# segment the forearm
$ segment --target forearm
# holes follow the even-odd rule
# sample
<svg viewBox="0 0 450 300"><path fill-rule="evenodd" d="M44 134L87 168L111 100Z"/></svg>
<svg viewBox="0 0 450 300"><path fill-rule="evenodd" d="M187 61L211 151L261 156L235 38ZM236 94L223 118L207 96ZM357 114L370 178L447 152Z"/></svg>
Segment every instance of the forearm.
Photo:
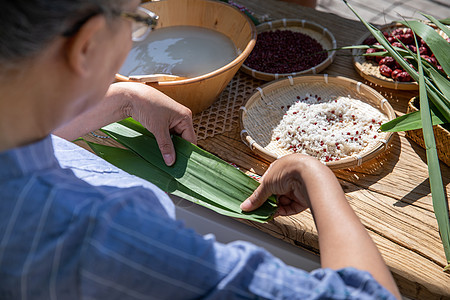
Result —
<svg viewBox="0 0 450 300"><path fill-rule="evenodd" d="M303 168L300 170L309 200L312 213L314 217L319 235L319 239L322 267L327 268L337 269L350 266L360 269L369 271L375 279L398 297L399 297L398 291L394 281L379 252L366 230L348 203L340 185L333 173L327 168L316 168Z"/></svg>
<svg viewBox="0 0 450 300"><path fill-rule="evenodd" d="M95 106L64 125L53 132L55 134L67 140L73 140L90 132L109 124L123 119L129 116L130 97L122 84L117 83L111 85L103 99Z"/></svg>

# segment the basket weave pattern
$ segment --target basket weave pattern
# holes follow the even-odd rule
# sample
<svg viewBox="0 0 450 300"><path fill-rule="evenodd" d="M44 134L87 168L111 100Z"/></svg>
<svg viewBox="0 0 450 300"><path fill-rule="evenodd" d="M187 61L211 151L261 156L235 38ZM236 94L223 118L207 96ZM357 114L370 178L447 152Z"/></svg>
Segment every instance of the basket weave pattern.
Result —
<svg viewBox="0 0 450 300"><path fill-rule="evenodd" d="M239 117L238 113L240 108L250 96L254 92L255 88L263 84L264 82L253 78L239 71L238 71L231 81L224 90L210 107L193 116L193 124L198 140L202 140L226 132L231 131L234 126L238 126L239 122Z"/></svg>
<svg viewBox="0 0 450 300"><path fill-rule="evenodd" d="M284 114L282 107L293 103L298 95L315 94L325 98L343 96L358 99L370 104L384 112L390 120L395 118L395 113L386 99L373 89L359 82L343 77L334 77L326 75L322 76L301 76L275 81L260 87L249 99L240 112L241 132L241 138L254 152L269 161L273 161L277 158L292 152L281 148L272 139L272 130L278 125ZM393 134L389 132L383 132L378 135L376 143L357 154L343 158L338 161L327 162L326 165L333 169L340 169L356 167L376 157L387 149Z"/></svg>
<svg viewBox="0 0 450 300"><path fill-rule="evenodd" d="M437 150L438 158L448 166L450 166L450 132L440 125L434 125L433 128ZM426 149L422 129L417 129L415 130L410 130L405 132L406 136L411 139L423 148ZM409 102L407 111L408 113L413 112L418 110L414 105L414 97Z"/></svg>

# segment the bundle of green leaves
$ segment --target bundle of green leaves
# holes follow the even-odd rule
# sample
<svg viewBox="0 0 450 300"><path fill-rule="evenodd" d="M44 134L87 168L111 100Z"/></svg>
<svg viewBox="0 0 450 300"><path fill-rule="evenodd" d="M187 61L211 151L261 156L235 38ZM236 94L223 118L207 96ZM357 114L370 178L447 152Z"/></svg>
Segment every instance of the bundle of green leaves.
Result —
<svg viewBox="0 0 450 300"><path fill-rule="evenodd" d="M428 23L416 20L407 21L407 19L399 22L413 31L417 52L413 52L406 47L393 47L380 30L362 19L346 0L343 0L352 11L361 21L380 44L377 48L385 50L365 55L384 56L388 55L394 58L397 62L419 85L420 110L415 112L403 115L381 126L382 131L404 131L422 128L425 142L430 184L434 211L436 216L447 262L447 266L443 270L450 270L450 226L448 208L440 168L436 147L436 143L432 125L440 124L450 124L450 61L449 57L450 45L445 38L429 25L432 24L450 38L450 31L449 27L450 19L438 20L432 16L426 14L422 15L428 19ZM444 74L440 73L435 66L429 63L426 59L422 58L418 50L417 36L421 37L427 44L442 67ZM361 45L361 46L344 47L348 49L354 48L365 49L370 46Z"/></svg>
<svg viewBox="0 0 450 300"><path fill-rule="evenodd" d="M271 196L260 208L251 212L242 212L239 205L254 192L259 183L228 163L177 136L173 136L173 141L176 152L177 160L173 166L166 166L154 136L138 122L130 118L114 123L101 129L128 149L124 149L87 142L97 155L121 169L151 182L167 193L175 195L203 206L223 215L259 222L266 222L274 216L277 208L275 196Z"/></svg>

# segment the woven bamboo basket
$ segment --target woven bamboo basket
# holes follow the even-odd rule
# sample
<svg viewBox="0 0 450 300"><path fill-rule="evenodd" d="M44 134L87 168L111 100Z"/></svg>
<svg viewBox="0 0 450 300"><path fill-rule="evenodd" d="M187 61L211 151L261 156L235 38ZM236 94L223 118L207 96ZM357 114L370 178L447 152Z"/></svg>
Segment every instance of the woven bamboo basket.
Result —
<svg viewBox="0 0 450 300"><path fill-rule="evenodd" d="M336 41L332 33L326 28L318 24L311 21L298 19L282 19L279 20L263 23L256 27L257 33L268 31L283 30L289 30L302 33L308 35L318 41L325 50L336 49L337 45ZM285 77L309 74L315 74L322 71L332 63L337 51L329 51L326 59L316 66L307 70L291 73L283 73L279 74L263 72L253 69L243 64L241 68L243 72L252 76L257 79L261 80L270 81Z"/></svg>
<svg viewBox="0 0 450 300"><path fill-rule="evenodd" d="M241 107L240 114L241 137L244 143L258 155L271 162L294 151L280 148L272 138L272 130L279 124L283 117L285 111L280 107L294 104L296 100L296 95L309 93L319 95L323 98L344 96L358 99L373 106L385 114L389 120L395 119L395 112L387 100L375 90L364 84L348 78L324 75L290 77L271 82L258 88L256 92L249 98L245 106ZM338 160L325 163L332 169L342 169L356 167L376 157L387 149L392 137L392 132L380 132L372 146L367 146L362 152Z"/></svg>
<svg viewBox="0 0 450 300"><path fill-rule="evenodd" d="M365 56L361 56L364 52L364 50L356 49L352 49L353 62L354 66L360 76L369 81L380 86L387 88L401 90L418 90L418 84L415 82L404 82L394 81L392 78L383 76L379 71L379 66L377 62L366 60ZM380 27L379 29L382 31L390 32L397 28L406 27L399 23L392 23ZM371 36L370 31L364 35L356 41L356 45L361 45L365 39Z"/></svg>
<svg viewBox="0 0 450 300"><path fill-rule="evenodd" d="M441 125L434 125L433 128L437 150L438 158L448 166L450 166L450 132ZM422 129L418 129L416 130L410 130L405 132L406 136L411 139L423 148L426 149ZM415 105L416 96L408 102L408 106L407 111L408 113L418 111Z"/></svg>
<svg viewBox="0 0 450 300"><path fill-rule="evenodd" d="M219 1L203 0L166 0L148 2L142 5L159 16L159 20L156 29L163 27L176 26L197 26L215 30L225 35L231 39L240 53L235 59L226 65L209 73L192 78L173 81L145 82L146 84L156 88L180 103L190 108L193 114L199 113L210 106L218 97L234 76L250 53L256 42L256 31L255 26L247 16L231 5ZM128 77L120 74L116 74L116 81L133 81Z"/></svg>
<svg viewBox="0 0 450 300"><path fill-rule="evenodd" d="M400 90L417 90L420 88L416 82L400 82L396 81L389 77L382 75L379 71L379 65L375 62L367 60L364 56L360 56L364 53L364 50L356 49L352 50L353 59L353 63L355 68L360 75L365 79L373 83L383 87L388 88ZM379 29L383 32L391 32L395 29L400 28L406 28L403 24L394 22L380 27ZM370 32L361 37L356 43L356 45L361 45L365 39L371 36ZM444 32L440 30L433 24L427 24L436 29L441 36L447 37Z"/></svg>

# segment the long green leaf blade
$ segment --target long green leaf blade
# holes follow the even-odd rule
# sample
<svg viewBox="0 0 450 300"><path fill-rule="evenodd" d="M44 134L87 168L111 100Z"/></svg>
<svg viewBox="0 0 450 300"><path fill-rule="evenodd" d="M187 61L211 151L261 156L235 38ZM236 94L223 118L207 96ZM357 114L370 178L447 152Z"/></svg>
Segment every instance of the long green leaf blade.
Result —
<svg viewBox="0 0 450 300"><path fill-rule="evenodd" d="M251 178L222 160L178 137L173 138L174 145L176 150L177 160L173 166L169 167L165 165L155 139L141 124L131 120L125 120L118 123L114 123L103 128L102 130L161 170L169 174L179 182L194 192L199 194L210 200L210 201L237 213L241 213L239 205L243 201L249 196L259 184ZM259 209L251 213L266 220L272 216L276 209L276 201L273 196Z"/></svg>
<svg viewBox="0 0 450 300"><path fill-rule="evenodd" d="M202 196L193 192L175 180L171 176L157 168L130 150L117 148L98 144L86 141L87 144L102 158L130 174L140 177L151 182L167 193L178 196L202 206L210 209L220 214L232 217L251 220L259 222L265 221L265 219L249 214L236 213L226 208L218 206Z"/></svg>
<svg viewBox="0 0 450 300"><path fill-rule="evenodd" d="M433 206L437 221L442 241L447 262L447 265L444 270L450 269L450 225L448 207L445 197L445 190L443 186L433 129L431 111L427 95L428 92L433 102L444 116L448 120L448 96L442 95L438 89L428 80L425 81L422 61L419 57L419 50L417 54L418 72L411 68L404 67L405 62L397 60L400 56L390 45L378 30L361 18L346 0L344 2L369 30L373 35L385 48L391 55L419 84L420 110L423 132L426 148L428 170L432 195ZM423 29L422 25L418 25L416 29L412 28L414 32L426 40L423 35L433 36L428 29ZM422 30L427 31L427 34L416 32ZM414 36L416 43L416 49L419 49L417 42L416 36ZM437 34L430 26L429 28ZM440 54L442 49L438 49ZM445 53L450 53L447 49ZM411 27L409 23L404 22ZM446 71L447 75L450 72ZM446 62L450 65L450 62ZM444 100L447 100L446 104Z"/></svg>
<svg viewBox="0 0 450 300"><path fill-rule="evenodd" d="M448 58L450 51L450 44L437 33L436 30L422 22L416 21L401 21L401 23L409 27L427 43L432 52L435 56L437 60L443 68L446 74L450 74L450 61Z"/></svg>
<svg viewBox="0 0 450 300"><path fill-rule="evenodd" d="M450 95L450 81L442 76L440 73L433 68L430 68L429 71L430 76L435 84L444 95Z"/></svg>
<svg viewBox="0 0 450 300"><path fill-rule="evenodd" d="M449 37L450 37L450 30L446 25L442 23L438 20L432 16L427 14L422 13L422 15L429 19L432 22L440 29Z"/></svg>
<svg viewBox="0 0 450 300"><path fill-rule="evenodd" d="M388 132L396 132L420 129L422 128L422 123L420 113L420 111L416 111L411 113L403 115L381 125L381 130ZM434 114L433 113L432 118L433 125L444 124L444 121Z"/></svg>
<svg viewBox="0 0 450 300"><path fill-rule="evenodd" d="M450 225L448 209L445 197L444 188L441 175L435 140L432 124L430 110L425 83L422 62L418 59L419 83L420 110L422 122L424 140L426 148L427 161L429 176L434 212L435 213L447 261L446 269L450 268Z"/></svg>

